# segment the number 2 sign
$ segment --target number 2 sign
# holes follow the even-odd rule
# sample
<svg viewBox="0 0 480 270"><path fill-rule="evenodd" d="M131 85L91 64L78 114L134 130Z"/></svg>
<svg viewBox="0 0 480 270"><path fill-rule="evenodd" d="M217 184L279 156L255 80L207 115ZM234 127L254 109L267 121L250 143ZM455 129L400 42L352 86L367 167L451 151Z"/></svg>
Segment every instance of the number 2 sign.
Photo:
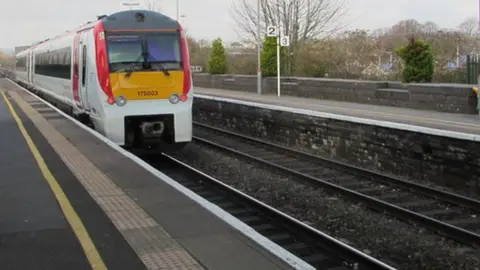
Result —
<svg viewBox="0 0 480 270"><path fill-rule="evenodd" d="M277 27L275 26L268 26L267 29L267 36L270 37L276 37L277 35Z"/></svg>

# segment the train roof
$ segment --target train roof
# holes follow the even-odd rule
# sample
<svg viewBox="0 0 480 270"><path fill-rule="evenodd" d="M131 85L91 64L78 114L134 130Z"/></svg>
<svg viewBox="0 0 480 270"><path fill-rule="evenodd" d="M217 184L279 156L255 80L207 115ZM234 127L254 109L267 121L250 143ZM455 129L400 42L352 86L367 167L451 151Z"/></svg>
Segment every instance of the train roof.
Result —
<svg viewBox="0 0 480 270"><path fill-rule="evenodd" d="M177 21L161 13L145 10L130 10L126 11L123 11L112 14L101 19L102 23L103 21L105 31L126 30L166 30L179 29L180 25Z"/></svg>
<svg viewBox="0 0 480 270"><path fill-rule="evenodd" d="M40 41L17 53L16 55L20 55L33 48L48 41L56 39L71 33L76 32L82 29L90 27L99 21L102 21L105 31L126 30L158 30L176 30L180 28L180 24L175 20L161 13L147 10L126 10L107 15L99 16L96 21L90 21L80 26L75 29L51 38Z"/></svg>

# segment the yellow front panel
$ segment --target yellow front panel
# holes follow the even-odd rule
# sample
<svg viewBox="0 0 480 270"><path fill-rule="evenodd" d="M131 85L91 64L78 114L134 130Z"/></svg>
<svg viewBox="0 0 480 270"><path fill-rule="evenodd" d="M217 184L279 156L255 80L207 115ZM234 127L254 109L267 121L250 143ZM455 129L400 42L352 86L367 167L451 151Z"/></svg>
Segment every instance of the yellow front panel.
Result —
<svg viewBox="0 0 480 270"><path fill-rule="evenodd" d="M167 99L174 93L181 95L183 91L183 71L169 71L170 76L166 76L162 71L142 71L140 72L133 72L127 79L125 76L126 72L114 73L110 73L110 80L114 97L120 96L121 95L127 98L127 100L137 100L160 99Z"/></svg>

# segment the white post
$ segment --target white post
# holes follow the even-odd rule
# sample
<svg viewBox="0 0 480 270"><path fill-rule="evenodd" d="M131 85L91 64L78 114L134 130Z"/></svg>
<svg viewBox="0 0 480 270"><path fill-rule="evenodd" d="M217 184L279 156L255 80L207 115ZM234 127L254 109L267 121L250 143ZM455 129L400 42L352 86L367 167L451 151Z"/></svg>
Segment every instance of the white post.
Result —
<svg viewBox="0 0 480 270"><path fill-rule="evenodd" d="M280 18L281 18L280 13L280 3L277 1L277 47L277 97L280 97L281 80L280 73L280 66L281 62L280 55L280 38L282 30L282 28Z"/></svg>
<svg viewBox="0 0 480 270"><path fill-rule="evenodd" d="M181 0L176 0L176 13L177 21L179 21L180 17L180 6L179 1Z"/></svg>
<svg viewBox="0 0 480 270"><path fill-rule="evenodd" d="M261 43L260 24L260 6L261 8L260 1L262 0L257 0L257 94L261 95L262 89L262 80L261 61Z"/></svg>
<svg viewBox="0 0 480 270"><path fill-rule="evenodd" d="M277 97L280 97L281 79L280 74L280 66L281 62L280 55L280 36L278 32L277 39L277 75Z"/></svg>

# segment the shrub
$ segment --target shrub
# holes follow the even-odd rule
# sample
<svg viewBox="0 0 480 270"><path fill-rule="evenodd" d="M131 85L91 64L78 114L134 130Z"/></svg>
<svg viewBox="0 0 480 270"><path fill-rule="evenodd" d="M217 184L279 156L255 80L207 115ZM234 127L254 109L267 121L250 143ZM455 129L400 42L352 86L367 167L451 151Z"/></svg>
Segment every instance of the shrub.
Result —
<svg viewBox="0 0 480 270"><path fill-rule="evenodd" d="M208 72L211 74L223 74L227 73L227 64L225 48L223 46L222 41L219 37L217 39L213 41L212 46L210 57L208 64Z"/></svg>
<svg viewBox="0 0 480 270"><path fill-rule="evenodd" d="M408 44L395 50L396 54L405 62L405 66L403 70L403 81L408 83L413 82L432 82L433 75L434 71L434 60L432 48L430 44L425 42L422 40L411 37Z"/></svg>
<svg viewBox="0 0 480 270"><path fill-rule="evenodd" d="M266 77L277 76L277 48L276 50L277 42L276 37L266 37L263 43L262 47L261 58L261 62L262 76ZM285 47L281 47L280 54L281 52L281 61L285 61L286 52Z"/></svg>

